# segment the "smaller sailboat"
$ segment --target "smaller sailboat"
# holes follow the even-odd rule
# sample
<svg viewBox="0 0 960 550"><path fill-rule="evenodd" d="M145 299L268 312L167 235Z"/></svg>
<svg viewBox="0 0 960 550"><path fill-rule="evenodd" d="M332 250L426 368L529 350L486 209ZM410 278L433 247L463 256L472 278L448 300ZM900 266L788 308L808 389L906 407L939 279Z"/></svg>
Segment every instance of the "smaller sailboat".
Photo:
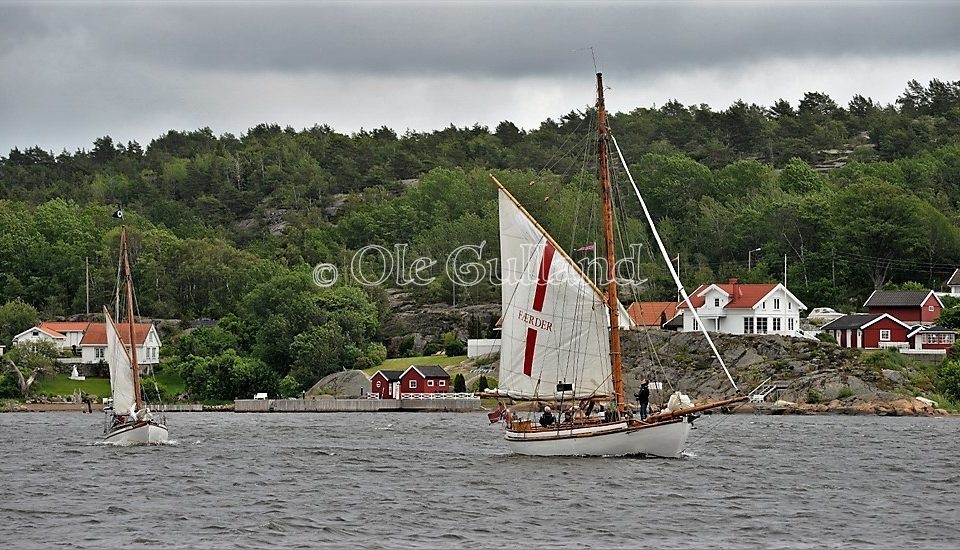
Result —
<svg viewBox="0 0 960 550"><path fill-rule="evenodd" d="M106 358L109 366L112 398L109 406L104 409L106 415L103 438L104 442L119 445L162 444L168 440L169 434L163 418L155 416L149 409L142 396L135 334L132 279L130 270L128 244L125 225L121 227L121 271L125 284L127 321L121 325L116 324L105 307L104 311L107 337ZM124 328L127 332L129 345L125 345L120 332Z"/></svg>

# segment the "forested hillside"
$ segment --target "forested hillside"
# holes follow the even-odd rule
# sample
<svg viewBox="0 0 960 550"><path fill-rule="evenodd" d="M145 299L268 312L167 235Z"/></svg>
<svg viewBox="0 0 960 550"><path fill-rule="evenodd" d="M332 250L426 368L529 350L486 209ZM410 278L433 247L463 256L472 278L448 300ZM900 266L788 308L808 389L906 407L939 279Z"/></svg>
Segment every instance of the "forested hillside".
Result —
<svg viewBox="0 0 960 550"><path fill-rule="evenodd" d="M120 205L131 229L140 313L153 318L230 317L244 323L248 351L284 373L297 360L291 346L298 335L336 325L337 336L358 349L337 361L374 360L383 352L367 348L383 336L387 300L380 289L344 289L354 252L367 245L410 244L406 257L429 256L439 263L423 272L438 277L428 285L408 287L417 301L454 301L454 289L443 271L446 256L459 245L487 243L480 261L497 258L496 195L487 173L494 172L566 246L577 247L595 240L596 205L591 154L594 111L586 107L524 132L506 120L493 129L479 126L400 135L386 127L345 136L321 124L302 130L263 124L241 136L215 135L209 130L171 131L144 146L101 137L90 150L55 153L36 148L15 149L0 159L0 304L21 299L47 317L81 313L85 308L85 261L90 261L92 310L112 300L119 227L109 214ZM739 102L721 111L675 103L611 115L610 125L673 255L679 254L683 279L689 285L735 276L747 281L782 280L785 254L790 288L808 305L856 309L874 287L915 284L938 289L960 261L960 82L933 81L925 86L912 80L894 105L881 105L859 94L844 107L822 93L808 93L795 105L783 99L768 107ZM661 261L644 251L638 277L652 280L636 296L665 299L674 294ZM635 200L623 193L621 227L630 242L646 243ZM309 271L320 262L339 268L342 284L326 291L309 285ZM457 304L495 302L500 298L491 283L456 289ZM358 308L361 320L338 314ZM370 267L381 262L367 254ZM396 276L382 286L397 286Z"/></svg>

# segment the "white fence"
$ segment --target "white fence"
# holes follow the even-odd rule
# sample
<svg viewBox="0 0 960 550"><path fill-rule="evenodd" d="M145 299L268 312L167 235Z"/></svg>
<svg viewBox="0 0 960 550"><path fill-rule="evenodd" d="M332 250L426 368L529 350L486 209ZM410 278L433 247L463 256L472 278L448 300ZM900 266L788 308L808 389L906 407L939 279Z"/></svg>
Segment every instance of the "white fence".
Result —
<svg viewBox="0 0 960 550"><path fill-rule="evenodd" d="M476 397L471 393L402 393L400 397L403 399L468 399Z"/></svg>

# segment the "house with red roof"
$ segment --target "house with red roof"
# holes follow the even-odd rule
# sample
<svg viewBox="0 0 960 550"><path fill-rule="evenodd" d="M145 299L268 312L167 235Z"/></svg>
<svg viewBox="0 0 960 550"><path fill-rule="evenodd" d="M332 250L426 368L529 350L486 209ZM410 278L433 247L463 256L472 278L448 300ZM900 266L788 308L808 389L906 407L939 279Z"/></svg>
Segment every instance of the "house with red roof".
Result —
<svg viewBox="0 0 960 550"><path fill-rule="evenodd" d="M677 308L679 302L634 302L627 308L627 312L631 319L638 329L650 329L661 328L667 323L676 317L678 313Z"/></svg>
<svg viewBox="0 0 960 550"><path fill-rule="evenodd" d="M960 267L952 273L950 277L945 284L949 289L948 294L955 296L960 296Z"/></svg>
<svg viewBox="0 0 960 550"><path fill-rule="evenodd" d="M690 294L690 300L698 315L708 331L732 334L761 334L800 335L800 312L807 307L782 284L744 284L732 277L727 283L703 284ZM700 328L686 303L680 303L677 310L682 314L684 332L700 331Z"/></svg>
<svg viewBox="0 0 960 550"><path fill-rule="evenodd" d="M57 331L39 325L26 330L16 335L11 339L14 346L34 344L40 342L48 342L53 344L59 349L64 349L65 335Z"/></svg>
<svg viewBox="0 0 960 550"><path fill-rule="evenodd" d="M136 343L137 360L140 365L154 365L159 363L159 354L161 343L155 327L152 323L134 323L134 339ZM90 323L80 343L81 355L81 362L85 364L99 363L105 360L107 342L106 323ZM121 324L117 327L122 343L129 348L130 344L130 333L126 324Z"/></svg>
<svg viewBox="0 0 960 550"><path fill-rule="evenodd" d="M875 290L868 298L864 305L870 314L879 314L886 313L907 324L913 324L932 325L940 316L944 304L933 290L907 291L897 291Z"/></svg>
<svg viewBox="0 0 960 550"><path fill-rule="evenodd" d="M86 321L78 322L64 322L52 321L42 323L15 336L13 340L14 345L25 342L46 341L54 343L61 350L79 349L79 345L90 323Z"/></svg>

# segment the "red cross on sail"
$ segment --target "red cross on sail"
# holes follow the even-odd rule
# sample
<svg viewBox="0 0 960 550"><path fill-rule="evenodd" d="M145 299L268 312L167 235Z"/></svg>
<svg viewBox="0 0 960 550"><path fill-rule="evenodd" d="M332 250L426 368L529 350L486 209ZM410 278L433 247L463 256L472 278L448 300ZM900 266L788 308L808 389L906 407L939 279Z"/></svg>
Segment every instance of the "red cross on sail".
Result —
<svg viewBox="0 0 960 550"><path fill-rule="evenodd" d="M537 312L542 312L550 274L550 269L555 251L554 245L548 242L545 246L538 273L537 285L534 297L533 306L533 310ZM532 326L527 328L523 369L523 373L527 376L531 376L534 356L538 332L537 328Z"/></svg>

